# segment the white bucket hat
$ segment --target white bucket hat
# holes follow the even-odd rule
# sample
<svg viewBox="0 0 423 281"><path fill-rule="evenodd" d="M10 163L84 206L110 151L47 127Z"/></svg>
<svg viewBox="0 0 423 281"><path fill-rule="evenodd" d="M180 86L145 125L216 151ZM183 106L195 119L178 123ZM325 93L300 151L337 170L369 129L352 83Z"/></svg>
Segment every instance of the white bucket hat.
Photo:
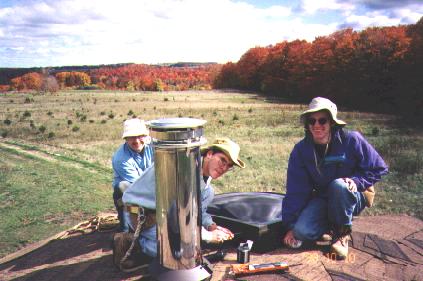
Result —
<svg viewBox="0 0 423 281"><path fill-rule="evenodd" d="M220 151L230 158L233 163L234 164L241 168L245 168L245 163L241 160L239 159L239 155L240 149L239 145L228 138L216 138L212 144L201 148L201 152L202 154L206 151L210 150L211 149L215 149Z"/></svg>
<svg viewBox="0 0 423 281"><path fill-rule="evenodd" d="M303 112L300 117L302 122L304 122L304 120L305 116L309 113L317 112L323 110L328 110L334 122L339 125L346 125L346 122L337 118L337 106L333 102L328 99L320 97L317 97L312 99L309 105L309 109Z"/></svg>
<svg viewBox="0 0 423 281"><path fill-rule="evenodd" d="M124 128L122 138L124 139L127 137L141 136L143 135L147 136L149 135L149 131L146 126L144 121L137 118L133 118L135 119L129 119L124 122Z"/></svg>

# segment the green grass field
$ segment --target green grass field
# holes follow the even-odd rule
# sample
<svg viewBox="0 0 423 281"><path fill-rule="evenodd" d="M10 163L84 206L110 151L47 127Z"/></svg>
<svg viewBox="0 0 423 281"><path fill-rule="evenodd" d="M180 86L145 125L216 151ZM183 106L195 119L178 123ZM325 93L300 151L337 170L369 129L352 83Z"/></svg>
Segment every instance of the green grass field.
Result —
<svg viewBox="0 0 423 281"><path fill-rule="evenodd" d="M72 91L59 93L55 95L35 95L20 93L0 94L0 217L0 257L14 251L24 245L52 235L94 215L99 211L113 210L111 183L112 179L111 156L121 143L122 121L133 116L148 120L166 117L193 117L207 120L205 131L207 139L211 141L215 136L229 136L241 145L241 158L247 163L247 168L226 175L214 183L217 193L236 191L269 191L284 192L288 156L295 143L303 137L303 129L298 119L299 115L307 106L266 99L257 95L225 92L179 92L157 93ZM423 135L421 130L409 127L394 116L357 112L343 111L341 105L339 117L349 123L347 129L358 130L373 144L390 166L390 173L378 186L375 206L365 211L364 215L404 213L423 218Z"/></svg>

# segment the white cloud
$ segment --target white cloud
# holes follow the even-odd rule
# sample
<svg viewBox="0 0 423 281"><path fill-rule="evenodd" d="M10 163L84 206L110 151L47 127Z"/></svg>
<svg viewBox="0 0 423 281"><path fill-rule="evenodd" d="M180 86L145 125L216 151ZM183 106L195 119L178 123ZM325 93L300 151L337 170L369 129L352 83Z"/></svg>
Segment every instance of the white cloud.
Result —
<svg viewBox="0 0 423 281"><path fill-rule="evenodd" d="M300 6L303 11L307 14L314 14L319 11L332 10L346 11L350 11L355 9L355 5L352 4L347 2L341 2L337 0L303 0L299 1L301 2Z"/></svg>
<svg viewBox="0 0 423 281"><path fill-rule="evenodd" d="M406 21L417 20L422 16L422 11L411 10L406 7L389 11L397 15L389 15L384 11L359 13L354 1L324 0L301 0L303 11L297 14L291 8L280 5L261 8L240 1L222 0L89 0L30 0L26 6L18 6L0 9L0 37L2 41L1 58L12 58L5 63L20 64L15 66L63 65L119 63L123 62L152 63L184 61L214 61L222 63L229 61L236 61L250 48L257 46L265 46L286 40L303 39L311 41L317 36L324 36L336 31L336 27L344 23L363 28L370 25L395 25ZM318 19L321 11L328 11L338 16L323 23ZM310 15L314 17L313 21L308 20ZM18 52L17 48L26 47Z"/></svg>
<svg viewBox="0 0 423 281"><path fill-rule="evenodd" d="M13 47L9 49L12 49L14 51L22 51L26 48L24 47L20 46L22 47Z"/></svg>
<svg viewBox="0 0 423 281"><path fill-rule="evenodd" d="M359 30L363 29L367 27L382 26L396 26L402 24L406 24L415 23L422 17L422 13L416 11L412 11L408 9L397 9L391 10L388 14L385 10L378 10L370 11L362 15L351 14L346 17L344 25L347 26L349 25L354 27L355 29Z"/></svg>
<svg viewBox="0 0 423 281"><path fill-rule="evenodd" d="M421 5L421 0L405 0L401 1L393 0L362 0L358 1L352 0L337 0L346 3L355 3L355 9L345 10L343 14L345 15L346 21L343 26L351 25L360 29L370 26L385 26L403 24L415 24L423 15L423 5Z"/></svg>
<svg viewBox="0 0 423 281"><path fill-rule="evenodd" d="M365 15L352 15L346 18L346 25L351 24L349 25L354 26L354 29L360 30L370 26L381 26L394 25L398 25L399 23L399 19L393 19L386 17L388 16L380 15L371 15L373 16Z"/></svg>
<svg viewBox="0 0 423 281"><path fill-rule="evenodd" d="M273 19L290 14L289 10L278 7L274 7L264 10L257 10L253 6L240 3L233 3L227 0L175 1L164 0L158 1L140 1L134 0L118 1L67 1L49 1L36 3L29 7L18 6L0 10L0 22L7 22L6 29L2 36L9 39L8 45L31 43L41 57L51 52L40 50L49 49L78 63L95 60L104 63L127 61L134 61L150 63L167 61L190 60L202 61L206 60L223 62L241 55L249 44L261 44L260 40L255 33L266 27L260 21L268 17Z"/></svg>
<svg viewBox="0 0 423 281"><path fill-rule="evenodd" d="M395 13L401 20L401 23L404 24L411 24L415 23L422 17L423 13L423 6L419 6L421 7L415 9L415 10L403 8L396 10Z"/></svg>

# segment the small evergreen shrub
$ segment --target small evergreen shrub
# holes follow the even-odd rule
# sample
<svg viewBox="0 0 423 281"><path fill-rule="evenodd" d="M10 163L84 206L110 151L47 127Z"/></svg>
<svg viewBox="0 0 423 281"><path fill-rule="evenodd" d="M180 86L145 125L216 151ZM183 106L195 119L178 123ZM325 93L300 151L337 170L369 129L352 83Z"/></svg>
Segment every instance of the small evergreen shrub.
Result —
<svg viewBox="0 0 423 281"><path fill-rule="evenodd" d="M34 102L34 99L31 97L26 97L24 101L24 103L29 103Z"/></svg>

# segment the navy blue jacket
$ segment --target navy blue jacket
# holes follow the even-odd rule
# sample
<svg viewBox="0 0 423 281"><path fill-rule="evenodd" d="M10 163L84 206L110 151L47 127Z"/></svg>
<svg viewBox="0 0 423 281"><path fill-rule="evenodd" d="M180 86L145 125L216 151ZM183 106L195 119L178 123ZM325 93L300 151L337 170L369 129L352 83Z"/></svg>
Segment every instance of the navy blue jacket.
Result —
<svg viewBox="0 0 423 281"><path fill-rule="evenodd" d="M373 147L364 138L361 134L355 131L346 131L339 127L335 127L332 132L330 148L320 167L320 173L316 166L313 137L308 133L305 138L295 145L293 150L290 155L288 166L287 177L286 196L283 201L282 206L282 219L283 223L288 229L292 228L298 217L311 198L313 191L324 194L329 183L336 179L345 177L350 178L356 183L358 191L362 192L380 180L382 175L387 174L388 170L387 166L381 157Z"/></svg>

